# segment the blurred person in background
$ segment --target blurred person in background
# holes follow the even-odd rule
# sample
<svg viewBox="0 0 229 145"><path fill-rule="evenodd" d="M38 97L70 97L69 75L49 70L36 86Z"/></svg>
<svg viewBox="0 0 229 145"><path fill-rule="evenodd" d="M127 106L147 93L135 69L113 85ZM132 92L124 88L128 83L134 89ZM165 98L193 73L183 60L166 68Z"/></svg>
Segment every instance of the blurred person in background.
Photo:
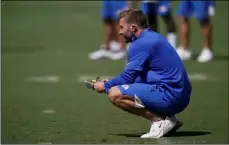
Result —
<svg viewBox="0 0 229 145"><path fill-rule="evenodd" d="M167 39L174 48L176 48L176 27L171 11L171 0L142 0L140 4L140 8L145 14L147 16L148 22L149 27L154 31L158 32L159 31L158 24L158 16L161 16L164 22L165 22L167 34Z"/></svg>
<svg viewBox="0 0 229 145"><path fill-rule="evenodd" d="M108 58L113 60L117 60L122 59L124 58L126 54L125 47L124 39L119 35L118 31L119 27L118 26L117 19L119 12L127 8L127 1L119 1L103 0L102 3L101 13L104 25L105 33L105 35L104 44L100 45L100 48L97 50L93 52L89 53L89 59L96 60L96 59L105 58L103 57Z"/></svg>
<svg viewBox="0 0 229 145"><path fill-rule="evenodd" d="M179 18L180 27L180 43L176 53L178 53L182 60L187 60L191 59L192 55L191 51L189 49L189 32L190 34L189 18L194 15L199 22L200 23L201 31L203 38L203 47L202 51L199 56L198 55L197 61L202 63L205 62L211 61L213 59L212 42L212 25L210 20L210 16L213 16L215 12L214 11L214 5L215 7L214 1L210 0L206 1L197 1L185 0L181 0L179 4L177 13Z"/></svg>

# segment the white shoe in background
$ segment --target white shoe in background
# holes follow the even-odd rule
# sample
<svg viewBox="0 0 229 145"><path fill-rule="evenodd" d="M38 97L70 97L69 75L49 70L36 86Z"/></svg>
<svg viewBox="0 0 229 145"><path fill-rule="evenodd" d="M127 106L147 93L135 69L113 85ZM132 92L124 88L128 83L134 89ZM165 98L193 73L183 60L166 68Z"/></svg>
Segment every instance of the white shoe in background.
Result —
<svg viewBox="0 0 229 145"><path fill-rule="evenodd" d="M175 50L176 46L176 34L174 33L168 33L167 35L167 39L170 44L174 47Z"/></svg>
<svg viewBox="0 0 229 145"><path fill-rule="evenodd" d="M109 46L110 47L112 51L120 51L121 49L121 44L118 42L114 40L111 40Z"/></svg>
<svg viewBox="0 0 229 145"><path fill-rule="evenodd" d="M100 59L106 56L107 54L108 56L109 50L105 49L105 45L103 43L101 46L100 44L100 49L97 49L96 51L89 53L88 57L90 58L88 59L95 60Z"/></svg>
<svg viewBox="0 0 229 145"><path fill-rule="evenodd" d="M198 57L197 60L199 63L203 63L208 62L212 60L214 56L213 57L213 52L208 48L204 48L201 53Z"/></svg>
<svg viewBox="0 0 229 145"><path fill-rule="evenodd" d="M119 50L119 51L114 52L116 51L112 51L105 57L107 57L113 60L119 60L125 58L126 54L126 51Z"/></svg>
<svg viewBox="0 0 229 145"><path fill-rule="evenodd" d="M176 51L182 60L190 60L192 56L192 55L191 51L180 47L176 49Z"/></svg>

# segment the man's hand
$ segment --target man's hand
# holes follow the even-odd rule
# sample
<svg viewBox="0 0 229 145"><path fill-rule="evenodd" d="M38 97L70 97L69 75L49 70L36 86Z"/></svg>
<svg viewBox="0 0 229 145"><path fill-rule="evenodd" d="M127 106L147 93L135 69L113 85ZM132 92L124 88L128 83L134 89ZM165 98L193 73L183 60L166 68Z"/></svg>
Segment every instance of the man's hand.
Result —
<svg viewBox="0 0 229 145"><path fill-rule="evenodd" d="M105 90L104 81L98 81L93 84L93 87L98 93L102 93L106 91Z"/></svg>

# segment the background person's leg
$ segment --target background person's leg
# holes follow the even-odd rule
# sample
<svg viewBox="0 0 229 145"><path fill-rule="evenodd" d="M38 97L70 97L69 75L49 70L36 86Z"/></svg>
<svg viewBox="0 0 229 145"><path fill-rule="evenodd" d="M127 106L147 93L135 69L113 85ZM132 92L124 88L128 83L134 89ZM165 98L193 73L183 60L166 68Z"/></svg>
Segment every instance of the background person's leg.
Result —
<svg viewBox="0 0 229 145"><path fill-rule="evenodd" d="M112 39L112 26L113 20L112 22L112 17L111 13L112 9L110 1L102 1L102 5L101 12L104 28L104 44L100 45L100 49L99 49L95 51L90 53L89 55L89 59L96 60L107 56L108 55L109 55L110 46L109 46Z"/></svg>
<svg viewBox="0 0 229 145"><path fill-rule="evenodd" d="M159 5L157 9L157 15L161 16L166 26L167 35L166 33L166 35L167 39L174 48L176 48L176 27L173 17L171 13L171 1L161 1L160 0Z"/></svg>
<svg viewBox="0 0 229 145"><path fill-rule="evenodd" d="M176 26L173 18L171 14L172 13L168 13L168 14L162 16L163 21L164 20L166 27L167 35L166 37L170 44L175 48L176 48L176 44L177 46L176 41L177 41L176 38Z"/></svg>
<svg viewBox="0 0 229 145"><path fill-rule="evenodd" d="M193 9L193 8L190 1L188 1L182 0L184 1L180 1L178 8L177 14L179 19L179 26L180 30L179 31L179 35L180 43L178 47L177 52L182 60L189 60L191 57L191 53L189 49L189 44L190 28L188 18L192 15Z"/></svg>
<svg viewBox="0 0 229 145"><path fill-rule="evenodd" d="M112 25L113 21L109 18L106 18L103 20L104 24L105 36L104 34L105 38L104 36L105 39L104 40L105 44L104 42L105 45L105 49L107 50L110 50L110 43L112 39Z"/></svg>
<svg viewBox="0 0 229 145"><path fill-rule="evenodd" d="M109 50L110 48L109 49L109 44L112 39L112 30L113 20L112 16L113 17L112 13L113 9L111 1L103 1L102 4L102 16L104 27L105 33L104 37L105 36L104 42L105 46L105 49Z"/></svg>
<svg viewBox="0 0 229 145"><path fill-rule="evenodd" d="M112 12L111 10L110 10L112 21L112 33L115 39L112 40L114 41L110 41L110 48L112 52L112 55L108 56L110 58L114 60L124 59L122 58L124 58L126 54L125 47L125 42L123 36L119 35L119 26L117 21L118 19L119 12L120 12L126 8L127 8L127 2L125 1L111 1Z"/></svg>
<svg viewBox="0 0 229 145"><path fill-rule="evenodd" d="M140 9L143 11L147 18L149 28L150 28L154 31L159 32L158 25L157 13L157 9L158 3L153 3L141 2L140 5Z"/></svg>
<svg viewBox="0 0 229 145"><path fill-rule="evenodd" d="M196 16L196 17L200 23L201 31L203 38L203 48L201 53L197 60L200 62L207 62L211 60L212 60L213 56L212 49L212 26L210 21L210 17L208 11L209 6L209 2L207 1L192 1L193 5Z"/></svg>

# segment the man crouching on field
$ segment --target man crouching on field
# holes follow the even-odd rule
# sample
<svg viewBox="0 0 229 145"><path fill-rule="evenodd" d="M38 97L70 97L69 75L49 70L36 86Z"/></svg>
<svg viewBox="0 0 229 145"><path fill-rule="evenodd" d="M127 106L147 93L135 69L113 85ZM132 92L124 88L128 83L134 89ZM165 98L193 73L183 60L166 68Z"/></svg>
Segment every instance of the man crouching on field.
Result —
<svg viewBox="0 0 229 145"><path fill-rule="evenodd" d="M94 89L99 93L106 92L111 102L116 106L128 112L148 119L151 123L151 127L149 132L141 136L141 138L159 138L177 129L181 126L181 122L175 117L176 114L181 112L188 106L192 88L184 65L172 45L160 34L148 29L146 17L141 10L128 9L121 12L119 16L119 24L120 28L119 33L125 38L127 42L131 42L128 52L128 60L125 69L120 75L113 79L105 81L99 81L93 84Z"/></svg>

